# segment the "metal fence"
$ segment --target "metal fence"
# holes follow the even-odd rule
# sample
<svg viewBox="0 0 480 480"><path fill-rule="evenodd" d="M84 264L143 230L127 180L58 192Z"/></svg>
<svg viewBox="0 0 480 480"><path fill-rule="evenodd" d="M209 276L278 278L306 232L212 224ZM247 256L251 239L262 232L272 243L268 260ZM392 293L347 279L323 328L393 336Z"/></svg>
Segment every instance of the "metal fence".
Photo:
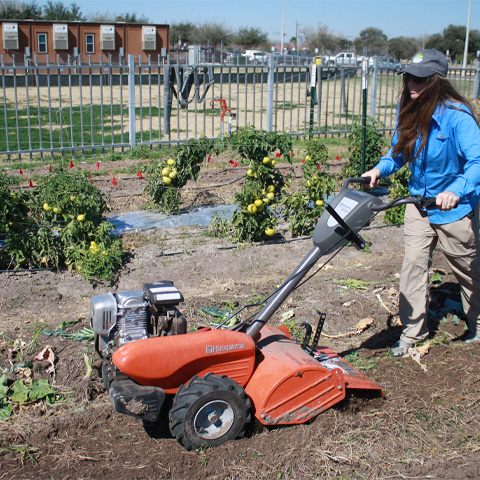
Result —
<svg viewBox="0 0 480 480"><path fill-rule="evenodd" d="M356 121L360 122L363 109L363 87L367 88L367 111L370 117L378 119L386 132L393 130L401 78L393 71L370 68L366 83L362 84L361 67L316 67L316 79L312 88L310 65L278 65L271 54L266 64L256 65L201 64L197 65L174 64L159 58L143 63L132 56L106 64L80 64L76 58L70 57L64 62L58 57L52 62L39 63L34 57L21 65L5 65L2 56L0 67L0 86L3 99L0 105L0 157L8 161L29 159L34 160L71 156L83 158L132 149L176 144L198 137L221 138L233 129L250 125L258 129L280 131L293 136L322 135L347 135ZM448 76L461 93L471 99L479 97L480 66L468 69L452 68Z"/></svg>

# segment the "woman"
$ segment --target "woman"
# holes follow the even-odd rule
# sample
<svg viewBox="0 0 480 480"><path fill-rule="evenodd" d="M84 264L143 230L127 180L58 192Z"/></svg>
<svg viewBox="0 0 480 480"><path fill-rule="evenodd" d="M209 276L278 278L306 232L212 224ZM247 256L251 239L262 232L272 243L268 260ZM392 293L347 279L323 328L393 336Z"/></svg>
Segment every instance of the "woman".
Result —
<svg viewBox="0 0 480 480"><path fill-rule="evenodd" d="M480 250L478 216L478 204L480 196L480 131L468 101L459 94L446 78L448 66L445 56L434 48L418 52L403 72L403 85L400 99L396 129L389 152L374 168L363 174L371 178L370 187L377 186L381 178L389 176L407 163L411 171L409 189L411 194L436 198L436 208L425 212L412 205L406 206L404 226L405 254L401 272L399 311L403 329L400 339L392 347L393 356L405 356L409 348L428 337L427 321L428 303L428 272L431 265L434 248L439 245L460 286L463 306L467 320L468 332L464 340L468 342L480 342Z"/></svg>

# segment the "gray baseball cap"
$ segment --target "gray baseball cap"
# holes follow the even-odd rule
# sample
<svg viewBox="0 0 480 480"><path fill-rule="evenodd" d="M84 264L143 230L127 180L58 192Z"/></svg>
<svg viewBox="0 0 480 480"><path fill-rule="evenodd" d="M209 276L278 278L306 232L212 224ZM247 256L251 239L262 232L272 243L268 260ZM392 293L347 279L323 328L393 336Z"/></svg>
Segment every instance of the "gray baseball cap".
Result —
<svg viewBox="0 0 480 480"><path fill-rule="evenodd" d="M436 73L446 77L448 69L448 62L444 54L435 49L424 49L413 56L411 63L399 73L408 73L414 76L421 77L428 77Z"/></svg>

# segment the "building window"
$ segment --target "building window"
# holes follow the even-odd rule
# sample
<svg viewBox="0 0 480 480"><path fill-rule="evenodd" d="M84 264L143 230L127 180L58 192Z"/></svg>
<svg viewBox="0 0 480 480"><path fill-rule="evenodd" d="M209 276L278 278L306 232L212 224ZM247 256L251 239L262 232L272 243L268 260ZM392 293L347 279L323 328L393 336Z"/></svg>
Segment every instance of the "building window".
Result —
<svg viewBox="0 0 480 480"><path fill-rule="evenodd" d="M47 53L47 34L45 33L39 33L37 34L38 48L38 53Z"/></svg>
<svg viewBox="0 0 480 480"><path fill-rule="evenodd" d="M95 51L94 44L95 46L95 35L93 34L85 34L85 52L88 54L93 54Z"/></svg>

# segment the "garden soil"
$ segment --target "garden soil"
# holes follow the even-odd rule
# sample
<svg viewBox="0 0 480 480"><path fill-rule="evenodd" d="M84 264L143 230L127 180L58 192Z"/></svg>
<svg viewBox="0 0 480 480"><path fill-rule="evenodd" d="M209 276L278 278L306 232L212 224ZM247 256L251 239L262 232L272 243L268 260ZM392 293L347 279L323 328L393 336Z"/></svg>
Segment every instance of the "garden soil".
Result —
<svg viewBox="0 0 480 480"><path fill-rule="evenodd" d="M100 362L91 343L42 334L44 330L55 330L62 322L78 321L66 329L72 333L89 326L89 301L99 293L141 289L144 283L171 279L186 298L180 308L187 319L189 332L209 323L201 307L232 308L259 301L279 286L311 249L311 238L291 238L286 225L281 225L271 242L241 245L210 236L206 227L181 227L124 234L125 263L113 285L93 284L70 271L0 272L0 365L10 380L47 379L63 397L53 405L35 403L18 407L12 417L0 422L0 479L102 479L106 480L163 479L480 479L480 344L464 345L465 324L459 306L459 289L440 252L435 255L432 270L438 281L432 286L430 296L430 329L433 336L418 357L391 358L390 347L399 338L398 307L398 275L403 255L402 226L386 226L379 215L362 234L371 245L365 252L346 246L325 265L321 259L315 274L291 295L271 320L273 325L287 324L301 338L303 321L316 325L319 311L327 313L321 343L339 353L380 386L386 396L382 398L351 391L346 400L304 425L266 428L254 421L242 438L213 449L187 451L170 435L165 413L157 424L144 424L141 420L115 413L99 376ZM227 162L212 162L202 172L198 183L189 184L182 194L186 207L210 204L230 204L245 172L242 168L226 168ZM146 199L141 192L146 182L137 176L116 175L117 185L111 184L113 169L121 168L121 162L99 164L104 175L94 181L110 198L110 216L140 210ZM54 356L52 362L33 360L46 346ZM94 171L94 165L80 164L76 168ZM362 320L371 325L364 330L357 327ZM46 165L35 173L49 173ZM292 173L301 174L297 165Z"/></svg>

